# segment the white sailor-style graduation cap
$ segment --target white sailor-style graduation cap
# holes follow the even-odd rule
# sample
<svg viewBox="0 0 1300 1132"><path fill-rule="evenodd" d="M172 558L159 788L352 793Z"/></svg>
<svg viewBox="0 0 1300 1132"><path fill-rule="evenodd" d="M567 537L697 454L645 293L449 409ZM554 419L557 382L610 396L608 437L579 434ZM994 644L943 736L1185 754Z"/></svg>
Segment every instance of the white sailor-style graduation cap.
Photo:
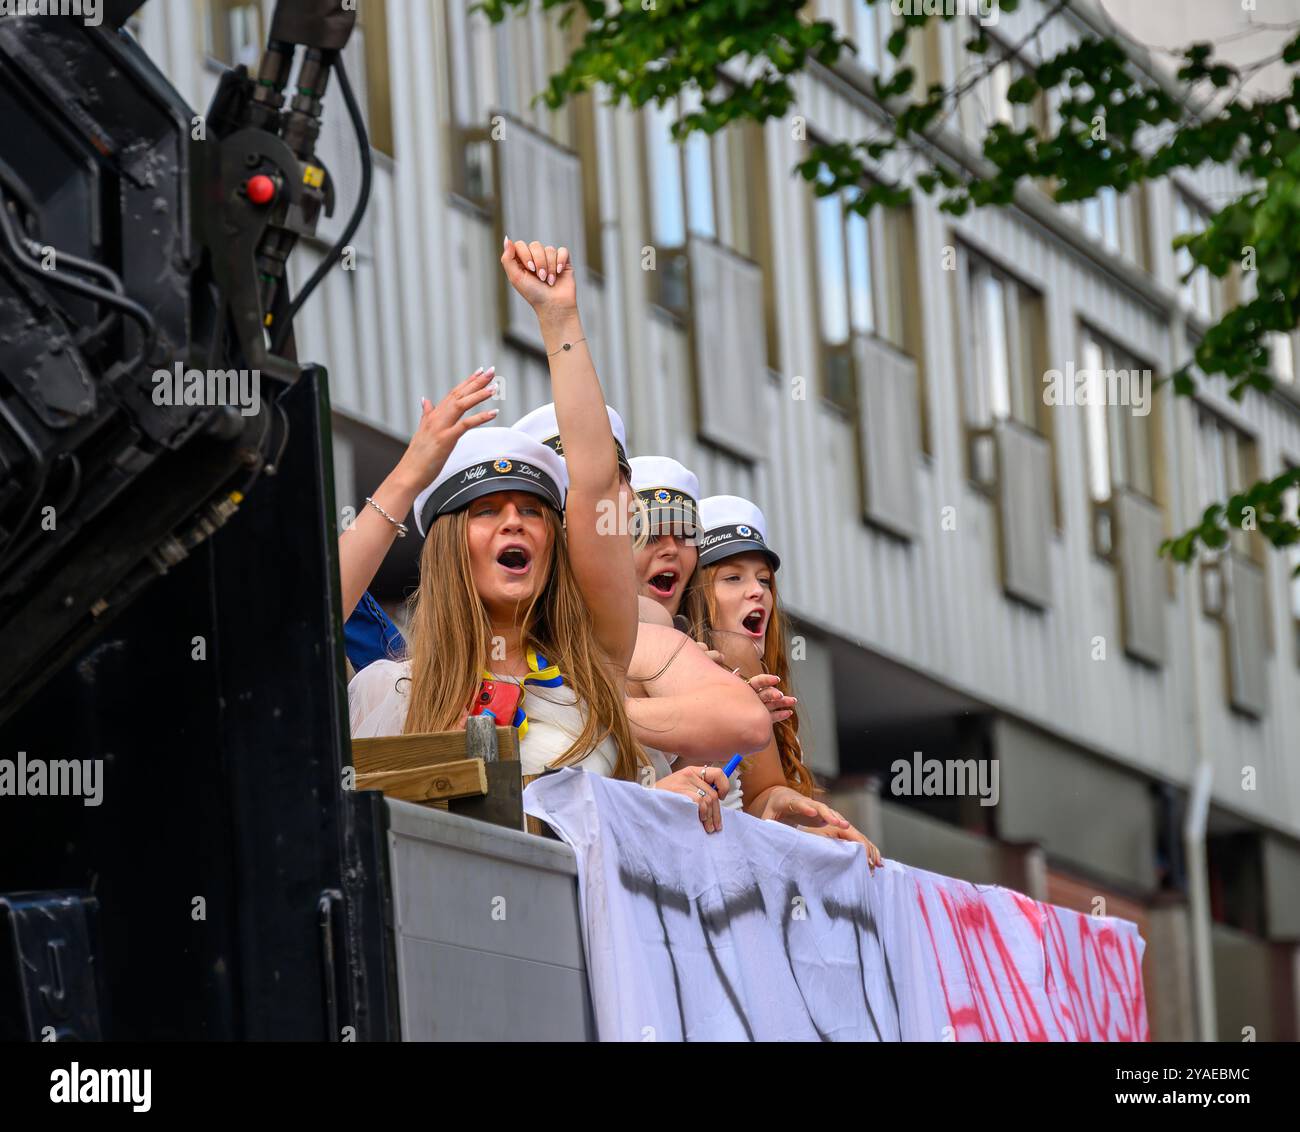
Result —
<svg viewBox="0 0 1300 1132"><path fill-rule="evenodd" d="M528 434L541 442L561 456L565 455L559 429L554 403L549 403L527 414L516 422L512 427ZM618 464L627 476L631 478L631 470L626 451L626 430L621 416L611 406L606 407L615 443Z"/></svg>
<svg viewBox="0 0 1300 1132"><path fill-rule="evenodd" d="M699 566L704 566L738 554L756 551L768 556L774 571L779 568L780 559L765 543L766 520L762 512L755 504L741 497L726 495L717 495L702 500L699 505L701 533L697 541Z"/></svg>
<svg viewBox="0 0 1300 1132"><path fill-rule="evenodd" d="M423 537L437 517L462 509L475 499L494 492L523 491L537 495L558 511L563 512L568 479L564 461L551 449L526 433L508 427L478 427L466 432L456 443L441 473L416 497L414 508L417 528Z"/></svg>
<svg viewBox="0 0 1300 1132"><path fill-rule="evenodd" d="M699 481L695 474L674 459L660 456L632 457L630 478L632 487L646 508L651 533L661 533L667 528L681 537L692 538L697 534L699 526Z"/></svg>

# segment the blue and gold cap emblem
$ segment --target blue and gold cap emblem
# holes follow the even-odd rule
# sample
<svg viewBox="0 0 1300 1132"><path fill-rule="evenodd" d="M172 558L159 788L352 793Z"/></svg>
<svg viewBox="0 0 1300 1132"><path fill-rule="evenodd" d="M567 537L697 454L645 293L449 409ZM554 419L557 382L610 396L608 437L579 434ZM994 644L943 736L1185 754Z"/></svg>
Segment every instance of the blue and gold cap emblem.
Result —
<svg viewBox="0 0 1300 1132"><path fill-rule="evenodd" d="M743 525L737 526L737 533L744 538L748 538L752 536L752 531L750 527Z"/></svg>
<svg viewBox="0 0 1300 1132"><path fill-rule="evenodd" d="M511 471L513 466L509 459L502 457L496 460L493 465L494 469L499 473L507 473Z"/></svg>
<svg viewBox="0 0 1300 1132"><path fill-rule="evenodd" d="M669 491L661 488L655 492L654 498L657 502L666 503L670 501L671 495Z"/></svg>

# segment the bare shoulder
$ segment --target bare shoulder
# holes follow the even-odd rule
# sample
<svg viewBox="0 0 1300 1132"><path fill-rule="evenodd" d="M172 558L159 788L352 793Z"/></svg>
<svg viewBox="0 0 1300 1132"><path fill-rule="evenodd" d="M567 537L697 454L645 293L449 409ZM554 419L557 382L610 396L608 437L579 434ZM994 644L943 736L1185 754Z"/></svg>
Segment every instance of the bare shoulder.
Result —
<svg viewBox="0 0 1300 1132"><path fill-rule="evenodd" d="M729 675L707 658L694 640L672 627L643 623L638 626L638 636L628 678L641 686L640 694L662 695L673 694Z"/></svg>
<svg viewBox="0 0 1300 1132"><path fill-rule="evenodd" d="M659 603L650 598L638 595L638 619L640 623L672 627L672 619L667 610Z"/></svg>

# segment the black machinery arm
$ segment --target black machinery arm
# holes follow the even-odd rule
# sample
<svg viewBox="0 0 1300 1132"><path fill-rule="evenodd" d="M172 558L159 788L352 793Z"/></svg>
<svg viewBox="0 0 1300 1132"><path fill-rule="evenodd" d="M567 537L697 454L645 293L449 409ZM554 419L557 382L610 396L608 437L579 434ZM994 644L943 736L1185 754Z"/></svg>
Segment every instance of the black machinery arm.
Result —
<svg viewBox="0 0 1300 1132"><path fill-rule="evenodd" d="M279 0L258 74L239 68L226 72L205 118L196 117L123 27L139 3L115 0L97 27L71 17L6 17L0 26L0 261L0 639L0 722L154 578L167 571L228 520L288 442L277 399L299 376L285 271L294 247L335 207L332 179L315 154L323 100L355 21L355 11L333 0ZM261 403L256 414L230 404L176 403L183 375L256 374ZM287 89L296 62L296 90Z"/></svg>

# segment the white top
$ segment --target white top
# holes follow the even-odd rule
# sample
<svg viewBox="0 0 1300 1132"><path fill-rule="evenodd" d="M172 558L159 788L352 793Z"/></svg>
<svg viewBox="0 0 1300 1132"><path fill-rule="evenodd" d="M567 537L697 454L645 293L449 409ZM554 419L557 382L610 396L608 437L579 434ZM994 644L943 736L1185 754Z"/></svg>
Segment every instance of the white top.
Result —
<svg viewBox="0 0 1300 1132"><path fill-rule="evenodd" d="M568 684L553 688L525 685L523 706L528 718L528 728L520 743L521 775L531 776L545 773L549 764L564 754L582 732L584 707ZM410 661L377 660L360 671L348 687L352 738L402 735L408 708ZM617 760L617 748L608 736L585 757L573 765L585 771L612 778ZM668 762L660 752L646 748L653 765L654 780L647 771L641 781L649 785L669 772Z"/></svg>

